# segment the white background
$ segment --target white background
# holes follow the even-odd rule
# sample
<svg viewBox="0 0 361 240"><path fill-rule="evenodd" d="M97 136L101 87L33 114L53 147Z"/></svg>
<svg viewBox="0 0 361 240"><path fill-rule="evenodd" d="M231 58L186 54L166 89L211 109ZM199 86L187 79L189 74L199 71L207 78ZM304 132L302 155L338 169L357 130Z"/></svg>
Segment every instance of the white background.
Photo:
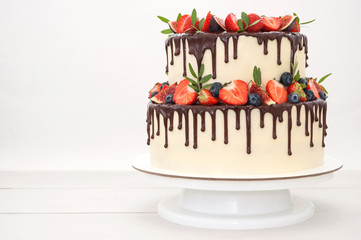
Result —
<svg viewBox="0 0 361 240"><path fill-rule="evenodd" d="M193 8L198 9L198 15L204 17L209 10L223 19L230 11L239 16L241 11L277 16L296 12L304 22L315 18L318 20L301 30L309 38L309 66L306 75L318 77L333 72L325 85L330 94L328 101L328 135L326 139L326 154L340 158L344 163L344 169L361 170L360 151L361 118L360 70L361 43L360 20L361 3L355 1L275 1L195 1L183 0L179 2L167 1L80 1L26 1L0 1L0 170L108 170L129 169L132 157L147 150L146 139L146 115L147 93L154 83L166 81L164 41L167 37L159 32L167 26L157 19L157 14L174 20L179 12L190 14Z"/></svg>

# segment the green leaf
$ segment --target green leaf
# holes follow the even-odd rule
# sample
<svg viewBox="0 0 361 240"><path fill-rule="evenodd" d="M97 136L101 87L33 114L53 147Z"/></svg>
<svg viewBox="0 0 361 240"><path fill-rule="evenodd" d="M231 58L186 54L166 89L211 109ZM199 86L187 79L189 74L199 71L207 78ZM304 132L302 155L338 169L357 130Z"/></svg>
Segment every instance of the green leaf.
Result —
<svg viewBox="0 0 361 240"><path fill-rule="evenodd" d="M295 75L298 66L298 62L294 62L296 63L294 64L291 63L292 74L293 78L296 74Z"/></svg>
<svg viewBox="0 0 361 240"><path fill-rule="evenodd" d="M189 64L189 69L193 77L197 79L198 78L195 72L190 63Z"/></svg>
<svg viewBox="0 0 361 240"><path fill-rule="evenodd" d="M192 79L186 76L185 77L190 83L191 81L191 84L197 87L198 87L198 83Z"/></svg>
<svg viewBox="0 0 361 240"><path fill-rule="evenodd" d="M211 87L212 84L206 84L208 85L204 85L201 89L205 89Z"/></svg>
<svg viewBox="0 0 361 240"><path fill-rule="evenodd" d="M321 78L318 82L319 84L323 82L326 78L330 76L332 73L330 73L326 75Z"/></svg>
<svg viewBox="0 0 361 240"><path fill-rule="evenodd" d="M199 71L198 78L199 79L200 77L201 79L204 72L204 64L202 64Z"/></svg>
<svg viewBox="0 0 361 240"><path fill-rule="evenodd" d="M244 12L242 12L241 15L242 20L245 24L247 27L249 24L249 19L248 15Z"/></svg>
<svg viewBox="0 0 361 240"><path fill-rule="evenodd" d="M300 84L302 88L303 89L307 87L305 84Z"/></svg>
<svg viewBox="0 0 361 240"><path fill-rule="evenodd" d="M257 86L261 86L261 73L260 68L259 68L256 66L254 66L253 72L253 76L254 82L255 82Z"/></svg>
<svg viewBox="0 0 361 240"><path fill-rule="evenodd" d="M210 74L208 75L207 75L201 79L199 83L202 84L206 82L211 79L212 75Z"/></svg>
<svg viewBox="0 0 361 240"><path fill-rule="evenodd" d="M238 32L242 32L244 29L243 23L241 19L239 19L238 18L237 23L240 28L240 31Z"/></svg>
<svg viewBox="0 0 361 240"><path fill-rule="evenodd" d="M327 90L321 85L322 88L325 92L326 93L328 94Z"/></svg>
<svg viewBox="0 0 361 240"><path fill-rule="evenodd" d="M197 21L197 14L196 9L193 9L191 16L191 20L193 25L195 26Z"/></svg>
<svg viewBox="0 0 361 240"><path fill-rule="evenodd" d="M294 81L298 81L300 78L300 73L298 70L297 72L294 77L293 76Z"/></svg>
<svg viewBox="0 0 361 240"><path fill-rule="evenodd" d="M302 25L303 25L311 23L315 21L317 19L313 19L313 20L301 23L299 24Z"/></svg>
<svg viewBox="0 0 361 240"><path fill-rule="evenodd" d="M256 24L262 20L260 19L258 20L257 20L250 24L248 27L250 27Z"/></svg>
<svg viewBox="0 0 361 240"><path fill-rule="evenodd" d="M179 21L182 16L182 14L180 12L177 17L177 21Z"/></svg>
<svg viewBox="0 0 361 240"><path fill-rule="evenodd" d="M161 33L165 34L169 34L173 33L171 29L164 29L166 30L162 30Z"/></svg>
<svg viewBox="0 0 361 240"><path fill-rule="evenodd" d="M203 27L205 20L206 19L202 18L199 23L199 30L201 31Z"/></svg>
<svg viewBox="0 0 361 240"><path fill-rule="evenodd" d="M168 20L168 19L161 16L157 16L160 20L166 23L170 22L170 20Z"/></svg>
<svg viewBox="0 0 361 240"><path fill-rule="evenodd" d="M193 85L187 85L196 91L197 93L199 91L198 87Z"/></svg>

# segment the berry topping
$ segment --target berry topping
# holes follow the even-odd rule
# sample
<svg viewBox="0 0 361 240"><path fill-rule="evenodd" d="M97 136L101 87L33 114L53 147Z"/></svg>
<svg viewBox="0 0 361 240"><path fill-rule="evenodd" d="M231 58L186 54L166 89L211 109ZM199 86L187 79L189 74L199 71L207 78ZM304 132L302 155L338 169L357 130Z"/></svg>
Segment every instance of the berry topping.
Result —
<svg viewBox="0 0 361 240"><path fill-rule="evenodd" d="M152 98L160 92L156 91L153 91L155 92L152 92L151 96L148 98Z"/></svg>
<svg viewBox="0 0 361 240"><path fill-rule="evenodd" d="M300 32L300 24L297 22L296 22L292 29L289 31L294 32Z"/></svg>
<svg viewBox="0 0 361 240"><path fill-rule="evenodd" d="M173 95L171 94L169 95L167 95L165 99L165 103L172 104L170 103L174 103L173 99Z"/></svg>
<svg viewBox="0 0 361 240"><path fill-rule="evenodd" d="M210 20L209 27L208 31L214 33L218 33L222 32L226 30L225 24L223 19L216 17L212 15Z"/></svg>
<svg viewBox="0 0 361 240"><path fill-rule="evenodd" d="M278 104L283 103L287 101L287 91L285 87L282 84L275 80L270 80L267 82L266 89L267 91L272 100Z"/></svg>
<svg viewBox="0 0 361 240"><path fill-rule="evenodd" d="M169 21L168 23L169 27L173 33L177 33L177 28L178 22L176 21Z"/></svg>
<svg viewBox="0 0 361 240"><path fill-rule="evenodd" d="M219 92L223 86L220 82L215 82L211 85L210 90L210 91L212 95L213 96L218 98L219 96Z"/></svg>
<svg viewBox="0 0 361 240"><path fill-rule="evenodd" d="M261 98L258 94L254 93L251 93L248 97L248 104L255 106L260 106L262 102L261 99Z"/></svg>
<svg viewBox="0 0 361 240"><path fill-rule="evenodd" d="M235 15L232 13L228 14L228 15L225 20L225 26L227 30L227 31L232 32L236 32L241 29L240 28L237 23L237 19Z"/></svg>
<svg viewBox="0 0 361 240"><path fill-rule="evenodd" d="M258 32L262 29L264 24L263 23L262 18L258 15L254 13L250 13L252 14L248 14L249 22L250 23L246 24L244 22L244 27L246 27L248 25L248 28L246 28L246 31L251 32ZM255 22L258 21L257 23L253 25L254 21Z"/></svg>
<svg viewBox="0 0 361 240"><path fill-rule="evenodd" d="M169 86L168 80L167 82L163 82L160 87L160 90L162 90L165 85Z"/></svg>
<svg viewBox="0 0 361 240"><path fill-rule="evenodd" d="M219 97L222 102L225 103L233 105L243 105L247 103L248 99L248 87L246 83L244 81L240 80L234 80L222 88L219 92Z"/></svg>
<svg viewBox="0 0 361 240"><path fill-rule="evenodd" d="M177 26L177 33L188 33L195 32L198 27L199 22L198 18L196 23L195 25L196 27L195 29L192 23L192 20L190 15L183 15L179 20Z"/></svg>
<svg viewBox="0 0 361 240"><path fill-rule="evenodd" d="M177 87L177 83L172 84L174 85L169 86L165 84L161 91L156 95L151 98L152 101L158 103L165 103L166 101L166 96L173 94L174 94Z"/></svg>
<svg viewBox="0 0 361 240"><path fill-rule="evenodd" d="M154 96L153 93L156 92L158 92L156 93L160 92L161 88L160 90L161 84L162 83L156 83L153 88L149 91L149 98L153 97Z"/></svg>
<svg viewBox="0 0 361 240"><path fill-rule="evenodd" d="M307 101L313 101L315 97L314 92L312 90L308 89L306 89L305 92Z"/></svg>
<svg viewBox="0 0 361 240"><path fill-rule="evenodd" d="M300 83L303 88L303 90L306 90L307 88L308 83L306 79L304 78L300 78L298 81L299 85Z"/></svg>
<svg viewBox="0 0 361 240"><path fill-rule="evenodd" d="M209 89L203 89L199 92L198 96L198 100L200 104L205 105L213 105L218 103L219 101L219 99L213 96L212 95Z"/></svg>
<svg viewBox="0 0 361 240"><path fill-rule="evenodd" d="M197 93L194 89L189 86L190 82L186 79L183 79L178 85L175 91L173 98L173 100L176 104L181 105L188 105L192 104L196 101L197 97Z"/></svg>
<svg viewBox="0 0 361 240"><path fill-rule="evenodd" d="M255 93L259 95L261 97L262 103L264 103L268 105L275 104L275 103L261 87L261 82L262 84L261 77L261 73L260 68L259 68L255 66L253 72L253 77L254 81L250 81L249 86L249 92L250 94Z"/></svg>
<svg viewBox="0 0 361 240"><path fill-rule="evenodd" d="M280 79L280 83L281 83L285 86L290 86L293 80L293 78L292 74L288 72L284 72L281 76Z"/></svg>
<svg viewBox="0 0 361 240"><path fill-rule="evenodd" d="M327 96L325 92L321 91L319 93L320 98L324 100L326 100Z"/></svg>
<svg viewBox="0 0 361 240"><path fill-rule="evenodd" d="M263 22L264 26L263 26L262 30L267 31L276 31L280 28L281 24L281 19L277 17L263 17Z"/></svg>
<svg viewBox="0 0 361 240"><path fill-rule="evenodd" d="M288 101L292 103L298 103L300 100L300 98L298 94L296 93L290 93L288 96Z"/></svg>
<svg viewBox="0 0 361 240"><path fill-rule="evenodd" d="M298 82L293 82L288 88L287 90L289 94L294 93L298 94L299 98L300 98L299 101L303 102L307 100L306 95L303 90L301 86Z"/></svg>
<svg viewBox="0 0 361 240"><path fill-rule="evenodd" d="M317 86L317 82L312 78L310 78L308 83L307 88L308 89L312 90L314 94L314 96L316 99L320 98L319 93Z"/></svg>
<svg viewBox="0 0 361 240"><path fill-rule="evenodd" d="M209 11L205 19L203 26L201 30L204 32L209 32L209 26L212 15Z"/></svg>
<svg viewBox="0 0 361 240"><path fill-rule="evenodd" d="M297 22L297 18L296 16L286 15L285 16L281 18L281 25L279 29L280 30L286 31L289 32L293 27L296 23Z"/></svg>

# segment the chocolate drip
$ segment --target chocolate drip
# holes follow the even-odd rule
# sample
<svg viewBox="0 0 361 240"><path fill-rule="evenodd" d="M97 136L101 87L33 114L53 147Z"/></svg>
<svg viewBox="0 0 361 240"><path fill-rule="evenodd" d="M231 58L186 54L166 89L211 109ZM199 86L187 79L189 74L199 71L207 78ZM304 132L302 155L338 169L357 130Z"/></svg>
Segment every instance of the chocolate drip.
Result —
<svg viewBox="0 0 361 240"><path fill-rule="evenodd" d="M169 42L170 41L166 42L165 48L166 52L166 64L167 62L166 67L166 73L168 73L168 50ZM173 58L173 53L172 56Z"/></svg>
<svg viewBox="0 0 361 240"><path fill-rule="evenodd" d="M170 65L173 65L174 63L173 47L173 41L171 40L168 42L170 43L171 51L171 58Z"/></svg>
<svg viewBox="0 0 361 240"><path fill-rule="evenodd" d="M160 112L158 111L156 112L157 124L157 130L156 135L159 136L160 134L160 120L159 122Z"/></svg>
<svg viewBox="0 0 361 240"><path fill-rule="evenodd" d="M183 76L186 76L187 71L186 46L186 39L188 43L188 53L193 55L196 59L198 69L200 69L203 59L205 51L210 49L212 60L212 78L215 79L217 74L216 71L216 45L218 37L223 42L225 50L224 62L229 62L229 40L232 36L233 42L233 58L237 60L237 52L239 36L249 36L256 37L259 45L264 44L264 54L268 55L268 41L277 40L277 64L281 66L281 48L282 38L285 37L290 41L291 50L290 56L290 60L294 65L295 55L296 51L305 48L306 60L306 66L308 57L307 55L308 49L306 36L299 33L275 32L264 32L252 33L248 32L236 33L223 32L218 34L212 33L186 34L176 34L170 37L166 41L167 63L166 68L168 72L168 46L171 46L172 58L170 64L173 65L173 46L172 39L174 42L174 57L180 54L181 43L182 44L183 54Z"/></svg>
<svg viewBox="0 0 361 240"><path fill-rule="evenodd" d="M288 113L288 154L292 155L291 145L292 141L292 124L293 126L292 111L293 107L296 107L296 122L297 126L301 126L300 115L300 111L303 105L305 108L305 135L310 137L310 146L314 147L313 138L313 126L317 116L319 122L318 126L322 129L322 147L325 147L324 138L327 134L326 132L327 126L326 122L327 102L319 99L314 101L295 104L288 103L273 105L262 105L259 107L248 105L238 106L220 104L212 106L194 105L187 106L183 105L167 104L159 104L149 103L147 114L147 131L148 137L147 142L148 146L154 137L155 114L158 127L156 135L159 135L160 115L162 115L165 135L165 142L164 147L168 148L168 131L173 131L174 112L177 112L179 120L178 125L178 129L182 129L182 122L185 121L185 146L189 146L189 111L192 111L193 121L193 148L198 148L198 114L201 119L201 131L205 131L205 126L206 122L205 115L207 112L211 118L211 127L212 134L211 139L216 141L216 112L219 111L223 114L224 122L224 143L229 144L228 133L229 126L228 111L235 111L235 130L240 130L240 119L241 111L245 111L246 129L246 150L249 155L251 152L251 114L253 109L259 109L260 113L260 128L264 128L264 117L266 113L272 114L273 125L272 128L272 135L273 139L277 139L277 122L283 122L283 112ZM152 125L152 136L150 136L150 125ZM168 128L169 121L169 130Z"/></svg>

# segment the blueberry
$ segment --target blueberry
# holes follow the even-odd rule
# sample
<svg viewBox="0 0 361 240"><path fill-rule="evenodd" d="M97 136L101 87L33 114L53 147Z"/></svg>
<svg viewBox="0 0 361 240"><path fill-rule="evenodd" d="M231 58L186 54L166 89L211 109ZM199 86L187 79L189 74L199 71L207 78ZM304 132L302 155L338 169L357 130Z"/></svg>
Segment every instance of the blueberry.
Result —
<svg viewBox="0 0 361 240"><path fill-rule="evenodd" d="M298 81L299 83L304 85L306 87L302 89L305 91L307 88L306 88L308 84L308 83L306 79L304 78L300 78Z"/></svg>
<svg viewBox="0 0 361 240"><path fill-rule="evenodd" d="M261 99L262 98L258 95L259 94L253 93L249 95L248 98L248 104L255 106L260 106L262 102Z"/></svg>
<svg viewBox="0 0 361 240"><path fill-rule="evenodd" d="M212 95L213 96L218 98L219 96L219 92L221 88L222 90L223 85L219 82L215 82L211 85L210 90L210 91Z"/></svg>
<svg viewBox="0 0 361 240"><path fill-rule="evenodd" d="M158 94L158 91L154 91L151 95L150 98L151 98L157 94Z"/></svg>
<svg viewBox="0 0 361 240"><path fill-rule="evenodd" d="M281 75L280 82L281 83L285 86L288 86L292 84L293 78L291 74L292 73L286 72L285 72Z"/></svg>
<svg viewBox="0 0 361 240"><path fill-rule="evenodd" d="M326 100L327 96L325 92L321 91L319 93L320 98L324 100Z"/></svg>
<svg viewBox="0 0 361 240"><path fill-rule="evenodd" d="M308 89L306 89L305 92L307 101L311 101L314 100L314 92L312 90Z"/></svg>
<svg viewBox="0 0 361 240"><path fill-rule="evenodd" d="M170 103L168 104L174 103L173 100L173 95L167 95L165 99L165 103Z"/></svg>
<svg viewBox="0 0 361 240"><path fill-rule="evenodd" d="M293 92L294 93L290 93L288 96L288 101L292 103L298 103L300 99L299 95L298 94Z"/></svg>
<svg viewBox="0 0 361 240"><path fill-rule="evenodd" d="M169 86L168 80L167 82L163 82L160 88L160 90L162 90L164 86L164 85L168 85Z"/></svg>

